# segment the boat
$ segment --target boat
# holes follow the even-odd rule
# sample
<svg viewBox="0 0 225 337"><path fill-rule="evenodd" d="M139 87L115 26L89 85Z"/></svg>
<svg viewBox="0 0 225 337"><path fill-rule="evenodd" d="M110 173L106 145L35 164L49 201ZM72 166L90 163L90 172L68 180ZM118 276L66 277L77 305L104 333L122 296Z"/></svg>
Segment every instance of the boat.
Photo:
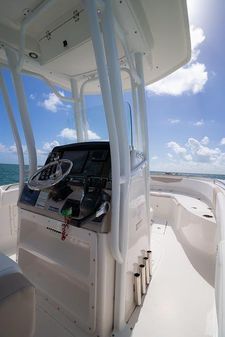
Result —
<svg viewBox="0 0 225 337"><path fill-rule="evenodd" d="M20 170L19 183L0 187L0 337L7 337L183 337L225 337L224 309L225 305L224 284L225 256L224 249L225 217L224 213L225 185L222 181L169 174L149 175L149 150L145 86L161 79L183 66L191 59L191 48L186 0L28 0L0 0L0 65L11 72L29 159L29 178L25 178L24 154L18 124L4 77L0 71L0 87L16 146ZM22 78L23 74L43 80L58 98L73 105L77 143L54 146L49 153L44 166L37 168L37 152ZM84 98L94 93L102 96L109 140L89 141L88 121ZM132 103L129 108L131 118L127 121L123 91L131 91ZM68 91L71 95L62 95L59 87ZM43 127L41 119L39 128Z"/></svg>

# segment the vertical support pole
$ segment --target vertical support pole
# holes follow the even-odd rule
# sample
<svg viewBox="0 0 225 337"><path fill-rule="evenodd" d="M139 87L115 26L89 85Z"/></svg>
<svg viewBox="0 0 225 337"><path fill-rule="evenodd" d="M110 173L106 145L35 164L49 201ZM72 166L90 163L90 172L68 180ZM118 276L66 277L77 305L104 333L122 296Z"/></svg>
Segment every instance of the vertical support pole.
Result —
<svg viewBox="0 0 225 337"><path fill-rule="evenodd" d="M129 147L128 136L127 138L128 133L125 116L125 111L123 97L122 85L120 71L119 57L117 49L113 19L112 11L111 0L105 0L105 6L102 17L103 17L102 23L103 29L103 36L105 49L109 75L112 99L114 109L116 126L117 126L118 138L120 146L121 170L121 175L125 175L129 179L130 171L130 165L129 167L130 160Z"/></svg>
<svg viewBox="0 0 225 337"><path fill-rule="evenodd" d="M90 30L93 45L99 78L105 112L109 135L110 145L111 160L112 170L112 178L113 182L112 187L112 206L111 229L111 246L112 254L116 261L122 264L123 260L119 247L119 221L120 199L120 165L119 148L117 132L112 102L111 92L106 64L104 51L100 29L98 20L96 4L94 0L86 0L85 2L89 20Z"/></svg>
<svg viewBox="0 0 225 337"><path fill-rule="evenodd" d="M80 88L80 99L81 109L82 119L84 127L84 138L86 142L88 139L88 126L87 115L85 110L85 106L84 89L85 85L91 81L91 79L89 79L82 83L81 87Z"/></svg>
<svg viewBox="0 0 225 337"><path fill-rule="evenodd" d="M71 89L74 100L75 100L73 105L74 109L74 115L76 127L77 137L77 141L80 142L84 141L83 128L82 118L81 111L81 106L79 101L79 97L77 80L73 78L71 78Z"/></svg>
<svg viewBox="0 0 225 337"><path fill-rule="evenodd" d="M9 119L9 120L14 138L15 143L17 151L19 167L19 194L21 193L24 183L24 159L23 150L18 130L14 116L12 108L5 84L1 70L0 71L0 86L4 100Z"/></svg>
<svg viewBox="0 0 225 337"><path fill-rule="evenodd" d="M116 263L115 294L114 317L114 328L120 330L126 325L125 315L126 293L126 267L129 231L129 197L130 175L130 152L128 138L128 133L125 115L125 111L123 97L122 85L118 52L116 43L114 22L113 19L113 11L111 3L111 0L105 0L105 5L102 17L102 30L109 75L112 99L118 136L118 140L120 145L119 149L120 159L120 175L125 177L125 182L121 186L121 191L120 196L121 200L120 205L120 245L123 258L123 264Z"/></svg>
<svg viewBox="0 0 225 337"><path fill-rule="evenodd" d="M112 100L114 111L116 118L116 124L120 148L119 146L120 162L120 175L125 177L125 182L121 185L120 194L121 201L120 204L120 242L121 252L124 260L122 264L116 263L115 295L114 318L114 328L120 330L126 325L125 316L126 292L126 266L128 245L129 227L129 194L130 172L130 152L128 140L128 135L123 98L122 84L120 70L119 57L117 49L112 11L111 0L105 0L105 5L102 17L102 28L105 50L107 62L110 81Z"/></svg>
<svg viewBox="0 0 225 337"><path fill-rule="evenodd" d="M29 157L29 176L33 175L36 172L37 168L37 156L36 151L35 142L30 121L30 119L27 107L25 94L21 77L16 68L17 64L17 56L14 51L11 50L7 48L5 49L8 61L9 67L10 67L13 78L16 93L19 107L22 124L26 141Z"/></svg>
<svg viewBox="0 0 225 337"><path fill-rule="evenodd" d="M135 53L135 60L137 73L141 80L141 82L137 87L138 98L139 110L139 115L140 127L142 138L142 147L147 163L145 170L145 190L146 208L147 224L149 232L149 248L150 246L150 237L151 233L150 226L150 183L149 160L149 147L148 126L147 113L145 93L144 77L143 68L143 55L140 53Z"/></svg>
<svg viewBox="0 0 225 337"><path fill-rule="evenodd" d="M134 118L135 136L135 144L134 144L135 149L139 150L141 149L140 142L140 128L138 116L137 98L137 94L136 85L132 77L131 78L131 90L132 96L133 114Z"/></svg>

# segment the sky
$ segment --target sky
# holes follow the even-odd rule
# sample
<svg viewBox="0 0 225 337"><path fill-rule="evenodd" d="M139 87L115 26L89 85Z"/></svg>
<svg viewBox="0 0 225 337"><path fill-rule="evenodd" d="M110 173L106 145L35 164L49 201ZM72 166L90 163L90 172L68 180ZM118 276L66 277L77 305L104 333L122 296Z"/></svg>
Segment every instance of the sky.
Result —
<svg viewBox="0 0 225 337"><path fill-rule="evenodd" d="M147 108L149 129L150 159L150 169L156 171L169 171L199 173L214 173L225 174L225 74L224 61L225 45L223 39L225 12L225 0L188 0L188 6L192 47L192 56L189 63L164 79L146 87ZM39 164L44 163L47 155L54 146L76 141L76 137L73 108L70 104L60 101L42 81L23 75L23 80L26 94L28 107L35 138ZM101 100L98 96L86 97L86 104L90 128L88 132L90 139L96 140L107 139L107 129ZM18 163L15 145L1 94L0 95L0 163ZM9 71L5 69L3 73L5 79L15 115L22 135L22 129L14 90ZM27 151L23 135L22 141L24 148L25 158L27 161ZM67 95L66 91L61 91L62 95ZM128 94L125 100L129 100Z"/></svg>

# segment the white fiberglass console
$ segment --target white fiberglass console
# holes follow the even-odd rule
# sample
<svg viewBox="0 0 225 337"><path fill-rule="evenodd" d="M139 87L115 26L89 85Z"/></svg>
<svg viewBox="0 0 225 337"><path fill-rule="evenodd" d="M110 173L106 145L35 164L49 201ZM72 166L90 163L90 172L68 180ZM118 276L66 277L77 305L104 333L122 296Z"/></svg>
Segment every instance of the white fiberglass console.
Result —
<svg viewBox="0 0 225 337"><path fill-rule="evenodd" d="M62 328L70 331L73 336L87 336L92 335L105 337L110 336L114 328L115 294L116 273L118 268L111 252L111 167L110 148L108 142L88 142L56 147L49 155L45 167L35 174L24 188L18 204L20 209L20 229L18 245L18 262L25 275L36 286L37 294L38 310L55 319ZM131 179L131 192L129 198L129 246L126 267L125 314L128 321L135 308L134 287L134 273L137 272L140 261L148 248L148 228L146 222L146 205L144 195L145 188L144 179L144 169L138 169ZM43 321L37 324L36 336L41 337L43 329L51 331L50 326L42 327ZM57 180L60 174L62 177L61 181L55 184L53 179ZM64 161L73 162L69 169ZM54 337L61 337L59 331L59 335L53 333ZM60 160L63 164L59 168ZM49 331L48 337L52 335Z"/></svg>

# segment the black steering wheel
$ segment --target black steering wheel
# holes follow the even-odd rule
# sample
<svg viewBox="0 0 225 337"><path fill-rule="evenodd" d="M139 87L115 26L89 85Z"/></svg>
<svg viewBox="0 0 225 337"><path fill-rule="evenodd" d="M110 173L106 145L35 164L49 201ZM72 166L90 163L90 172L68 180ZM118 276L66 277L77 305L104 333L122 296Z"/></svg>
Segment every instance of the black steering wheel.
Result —
<svg viewBox="0 0 225 337"><path fill-rule="evenodd" d="M53 186L57 184L65 178L70 172L73 166L73 162L71 160L65 159L59 159L61 160L54 161L44 166L38 170L29 178L28 183L28 187L32 190L41 190L52 187Z"/></svg>

